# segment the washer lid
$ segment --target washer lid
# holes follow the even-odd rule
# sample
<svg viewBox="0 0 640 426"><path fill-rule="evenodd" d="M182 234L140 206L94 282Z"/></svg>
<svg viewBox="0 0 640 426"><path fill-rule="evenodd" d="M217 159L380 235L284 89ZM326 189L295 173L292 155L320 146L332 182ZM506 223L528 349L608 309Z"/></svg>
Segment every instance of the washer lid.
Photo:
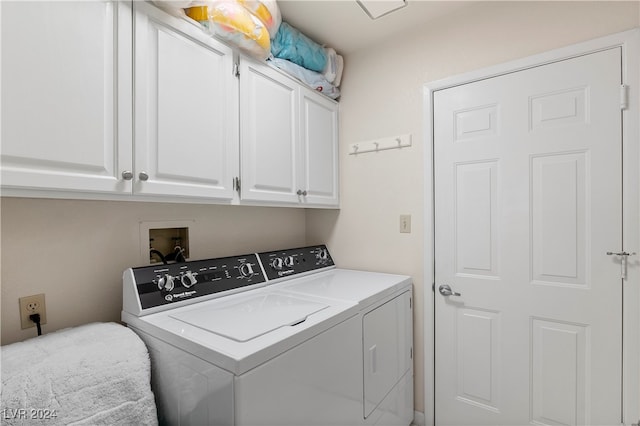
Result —
<svg viewBox="0 0 640 426"><path fill-rule="evenodd" d="M304 321L310 315L328 307L329 305L302 299L288 295L272 294L267 294L248 298L220 308L204 307L173 314L169 316L191 325L240 342L245 342L284 326L292 326Z"/></svg>

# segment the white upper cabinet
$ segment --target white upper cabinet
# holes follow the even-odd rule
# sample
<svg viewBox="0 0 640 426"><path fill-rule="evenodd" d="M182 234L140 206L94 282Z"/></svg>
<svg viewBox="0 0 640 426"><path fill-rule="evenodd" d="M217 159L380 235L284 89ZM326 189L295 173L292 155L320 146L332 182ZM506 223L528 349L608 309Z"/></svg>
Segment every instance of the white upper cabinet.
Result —
<svg viewBox="0 0 640 426"><path fill-rule="evenodd" d="M282 73L266 65L245 60L240 63L241 148L242 184L241 201L282 203L307 207L338 207L338 110L337 103L303 86Z"/></svg>
<svg viewBox="0 0 640 426"><path fill-rule="evenodd" d="M106 1L60 2L0 2L2 37L1 174L3 189L21 188L108 193L131 192L131 181L122 179L122 171L132 170L131 75L131 10L129 4Z"/></svg>
<svg viewBox="0 0 640 426"><path fill-rule="evenodd" d="M134 52L135 158L134 192L141 195L199 197L231 200L234 196L233 180L238 174L238 81L234 74L233 51L191 23L171 16L144 2L133 2L136 11L134 24L135 38Z"/></svg>
<svg viewBox="0 0 640 426"><path fill-rule="evenodd" d="M299 188L298 179L298 148L299 118L297 85L287 77L265 65L256 63L249 60L243 60L240 64L241 148L242 175L241 180L242 200L297 203L299 198L296 192Z"/></svg>
<svg viewBox="0 0 640 426"><path fill-rule="evenodd" d="M303 193L302 202L307 205L331 206L337 207L339 203L338 190L339 179L338 152L338 113L337 104L324 96L306 88L301 88L300 97L301 109L301 134L300 138L301 144L301 161L304 166L301 186Z"/></svg>

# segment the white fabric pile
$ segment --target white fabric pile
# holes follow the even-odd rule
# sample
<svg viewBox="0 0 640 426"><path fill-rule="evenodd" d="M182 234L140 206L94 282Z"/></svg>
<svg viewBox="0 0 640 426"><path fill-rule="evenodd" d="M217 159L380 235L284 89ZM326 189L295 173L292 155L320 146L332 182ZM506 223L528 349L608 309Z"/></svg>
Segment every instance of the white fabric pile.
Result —
<svg viewBox="0 0 640 426"><path fill-rule="evenodd" d="M22 342L1 347L1 409L3 425L36 425L157 425L156 407L150 384L150 364L148 352L144 344L134 332L123 326L113 323L96 323L58 331Z"/></svg>

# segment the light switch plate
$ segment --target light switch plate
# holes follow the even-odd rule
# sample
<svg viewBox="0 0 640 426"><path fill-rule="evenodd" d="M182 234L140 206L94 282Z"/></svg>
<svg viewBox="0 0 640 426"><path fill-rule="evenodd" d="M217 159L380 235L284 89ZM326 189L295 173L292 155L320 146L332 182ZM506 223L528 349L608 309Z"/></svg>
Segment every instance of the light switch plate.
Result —
<svg viewBox="0 0 640 426"><path fill-rule="evenodd" d="M400 227L399 229L400 233L411 233L411 215L400 215Z"/></svg>

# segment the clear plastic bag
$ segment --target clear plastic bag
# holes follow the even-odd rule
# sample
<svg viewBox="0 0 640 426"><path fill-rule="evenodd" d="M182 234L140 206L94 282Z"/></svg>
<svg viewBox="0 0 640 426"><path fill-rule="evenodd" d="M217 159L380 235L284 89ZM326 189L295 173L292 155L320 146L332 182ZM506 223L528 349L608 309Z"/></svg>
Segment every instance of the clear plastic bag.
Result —
<svg viewBox="0 0 640 426"><path fill-rule="evenodd" d="M241 4L253 14L260 19L260 20L266 27L271 39L274 38L281 24L281 16L279 8L275 0L264 0L260 1L256 0L238 0Z"/></svg>
<svg viewBox="0 0 640 426"><path fill-rule="evenodd" d="M268 30L264 24L238 1L224 0L210 2L208 12L210 24L210 30L216 35L234 45L246 53L260 60L266 60L270 54L270 38Z"/></svg>

